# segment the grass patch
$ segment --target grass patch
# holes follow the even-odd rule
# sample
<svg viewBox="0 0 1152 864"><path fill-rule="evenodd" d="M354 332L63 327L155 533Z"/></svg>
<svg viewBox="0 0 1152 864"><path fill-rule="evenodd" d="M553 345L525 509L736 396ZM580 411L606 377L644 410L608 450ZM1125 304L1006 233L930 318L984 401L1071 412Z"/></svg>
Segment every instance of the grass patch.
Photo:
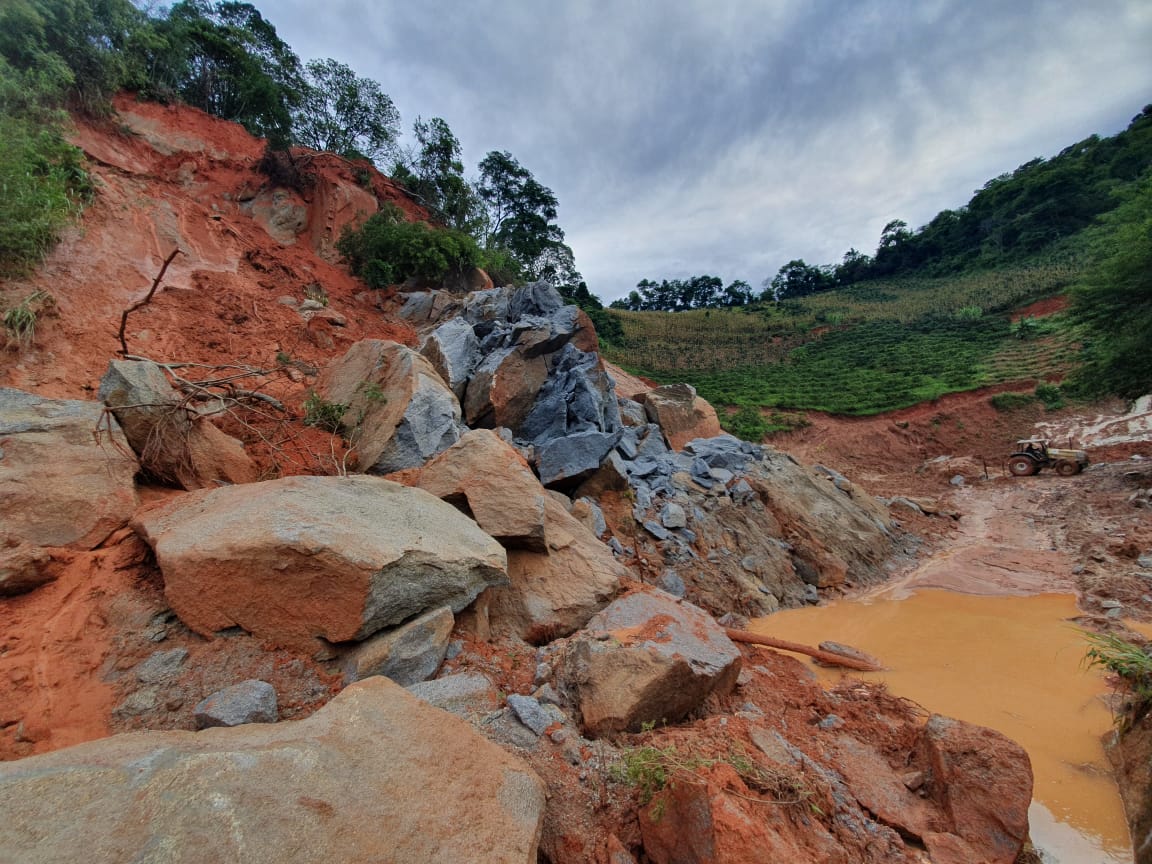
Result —
<svg viewBox="0 0 1152 864"><path fill-rule="evenodd" d="M731 766L749 789L765 797L756 801L787 806L800 804L814 797L815 789L800 771L787 771L776 765L760 763L742 749L732 749L724 757L712 759L681 752L674 746L663 748L646 746L624 750L620 760L612 766L610 776L617 782L637 789L642 806L648 804L656 794L668 787L678 775L689 779L693 773L722 763ZM809 803L812 812L821 812L815 804Z"/></svg>
<svg viewBox="0 0 1152 864"><path fill-rule="evenodd" d="M315 391L311 391L303 406L305 413L303 424L335 433L341 428L341 421L348 407L346 404L327 401L318 395Z"/></svg>
<svg viewBox="0 0 1152 864"><path fill-rule="evenodd" d="M1152 658L1145 647L1137 645L1112 634L1084 632L1084 636L1089 646L1085 654L1084 662L1090 667L1104 668L1118 677L1123 688L1132 695L1135 701L1134 710L1140 712L1152 703Z"/></svg>
<svg viewBox="0 0 1152 864"><path fill-rule="evenodd" d="M51 305L52 297L43 291L36 291L4 313L3 318L7 347L25 350L32 345L40 312L46 306Z"/></svg>

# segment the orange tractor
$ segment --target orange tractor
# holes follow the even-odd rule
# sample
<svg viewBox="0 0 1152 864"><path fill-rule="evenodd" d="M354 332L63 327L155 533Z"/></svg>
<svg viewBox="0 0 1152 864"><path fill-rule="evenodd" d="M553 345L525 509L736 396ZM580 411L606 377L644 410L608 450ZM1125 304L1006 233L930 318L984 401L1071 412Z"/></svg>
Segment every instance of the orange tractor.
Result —
<svg viewBox="0 0 1152 864"><path fill-rule="evenodd" d="M1027 439L1016 442L1016 451L1008 459L1007 466L1010 473L1016 476L1033 476L1046 467L1054 469L1060 476L1072 476L1080 473L1089 462L1086 452L1082 450L1052 448L1049 441L1044 439Z"/></svg>

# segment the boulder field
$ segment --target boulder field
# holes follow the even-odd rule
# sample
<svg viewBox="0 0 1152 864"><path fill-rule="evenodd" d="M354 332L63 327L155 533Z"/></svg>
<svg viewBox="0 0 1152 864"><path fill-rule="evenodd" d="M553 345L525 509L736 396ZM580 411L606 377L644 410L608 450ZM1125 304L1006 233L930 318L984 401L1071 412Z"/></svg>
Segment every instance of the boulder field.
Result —
<svg viewBox="0 0 1152 864"><path fill-rule="evenodd" d="M371 293L336 265L332 244L340 229L392 199L413 219L427 215L397 187L372 172L365 187L344 163L316 155L304 191L281 188L260 169L261 146L235 127L185 109L119 99L121 133L81 121L75 135L100 183L83 228L27 284L59 293L57 311L26 356L0 370L0 749L0 861L238 861L669 862L1013 862L1025 844L1032 775L1024 751L993 731L930 715L853 678L828 691L795 659L731 641L715 617L766 614L880 580L901 536L886 507L846 477L722 433L715 411L685 384L655 387L605 366L590 319L545 283L497 287L481 272L459 284ZM116 359L115 321L173 244L182 249L163 288L125 331L136 353Z"/></svg>

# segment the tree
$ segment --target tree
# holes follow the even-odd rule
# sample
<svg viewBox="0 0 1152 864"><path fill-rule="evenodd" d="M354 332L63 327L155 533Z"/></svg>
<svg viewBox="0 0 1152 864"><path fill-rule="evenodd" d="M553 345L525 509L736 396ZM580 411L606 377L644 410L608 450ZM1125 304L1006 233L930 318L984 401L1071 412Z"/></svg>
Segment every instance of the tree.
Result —
<svg viewBox="0 0 1152 864"><path fill-rule="evenodd" d="M483 207L482 222L479 229L481 242L488 250L499 246L507 250L520 264L528 278L536 279L547 262L545 253L563 243L564 233L555 223L558 202L551 190L541 184L508 152L491 151L479 164L480 175L476 190Z"/></svg>
<svg viewBox="0 0 1152 864"><path fill-rule="evenodd" d="M306 84L301 102L293 117L295 138L298 143L316 150L331 152L347 158L366 158L374 162L393 156L399 131L399 114L390 97L383 92L377 82L366 78L358 78L349 66L332 59L310 61L305 68Z"/></svg>
<svg viewBox="0 0 1152 864"><path fill-rule="evenodd" d="M754 298L753 291L750 285L746 281L740 280L736 280L725 287L721 301L724 306L732 307L743 306L752 302Z"/></svg>
<svg viewBox="0 0 1152 864"><path fill-rule="evenodd" d="M833 279L830 272L825 268L809 265L801 259L794 259L783 266L771 280L765 280L766 296L778 302L785 299L805 296L831 287Z"/></svg>
<svg viewBox="0 0 1152 864"><path fill-rule="evenodd" d="M437 116L426 122L418 116L412 126L418 147L406 149L396 160L392 173L394 178L405 186L419 201L448 226L464 230L474 230L479 205L475 193L464 177L460 143L446 122Z"/></svg>
<svg viewBox="0 0 1152 864"><path fill-rule="evenodd" d="M67 102L70 106L91 113L105 113L112 95L125 83L130 58L124 49L134 34L146 24L146 17L127 0L5 0L0 6L0 56L7 60L15 72L25 77L27 88L38 98L57 104Z"/></svg>
<svg viewBox="0 0 1152 864"><path fill-rule="evenodd" d="M249 3L184 0L172 7L167 17L156 22L153 36L139 46L147 55L140 60L157 90L175 92L182 100L211 114L240 123L254 135L266 138L278 149L291 143L293 114L303 99L305 88L298 57L277 35L274 27Z"/></svg>
<svg viewBox="0 0 1152 864"><path fill-rule="evenodd" d="M1099 259L1073 297L1073 316L1087 329L1084 351L1084 364L1072 380L1075 388L1092 395L1110 392L1129 398L1139 397L1152 390L1152 178L1146 178L1136 194L1106 219L1115 229Z"/></svg>

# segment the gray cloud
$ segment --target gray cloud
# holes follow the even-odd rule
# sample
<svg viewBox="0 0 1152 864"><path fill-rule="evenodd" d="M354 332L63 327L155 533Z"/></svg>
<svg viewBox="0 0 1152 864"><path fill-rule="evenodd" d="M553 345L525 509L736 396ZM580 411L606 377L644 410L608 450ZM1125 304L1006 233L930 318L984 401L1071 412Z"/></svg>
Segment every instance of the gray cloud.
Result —
<svg viewBox="0 0 1152 864"><path fill-rule="evenodd" d="M302 58L333 56L381 83L409 123L416 115L445 117L459 137L472 166L490 149L508 149L560 198L560 222L592 289L608 300L626 293L641 278L676 277L705 272L758 284L794 256L816 263L835 261L851 246L871 252L885 222L897 217L919 226L943 208L960 206L989 178L1092 134L1118 132L1152 95L1152 5L1140 0L881 0L797 0L702 2L525 2L482 0L473 3L334 0L319 7L304 0L264 0L259 7Z"/></svg>

